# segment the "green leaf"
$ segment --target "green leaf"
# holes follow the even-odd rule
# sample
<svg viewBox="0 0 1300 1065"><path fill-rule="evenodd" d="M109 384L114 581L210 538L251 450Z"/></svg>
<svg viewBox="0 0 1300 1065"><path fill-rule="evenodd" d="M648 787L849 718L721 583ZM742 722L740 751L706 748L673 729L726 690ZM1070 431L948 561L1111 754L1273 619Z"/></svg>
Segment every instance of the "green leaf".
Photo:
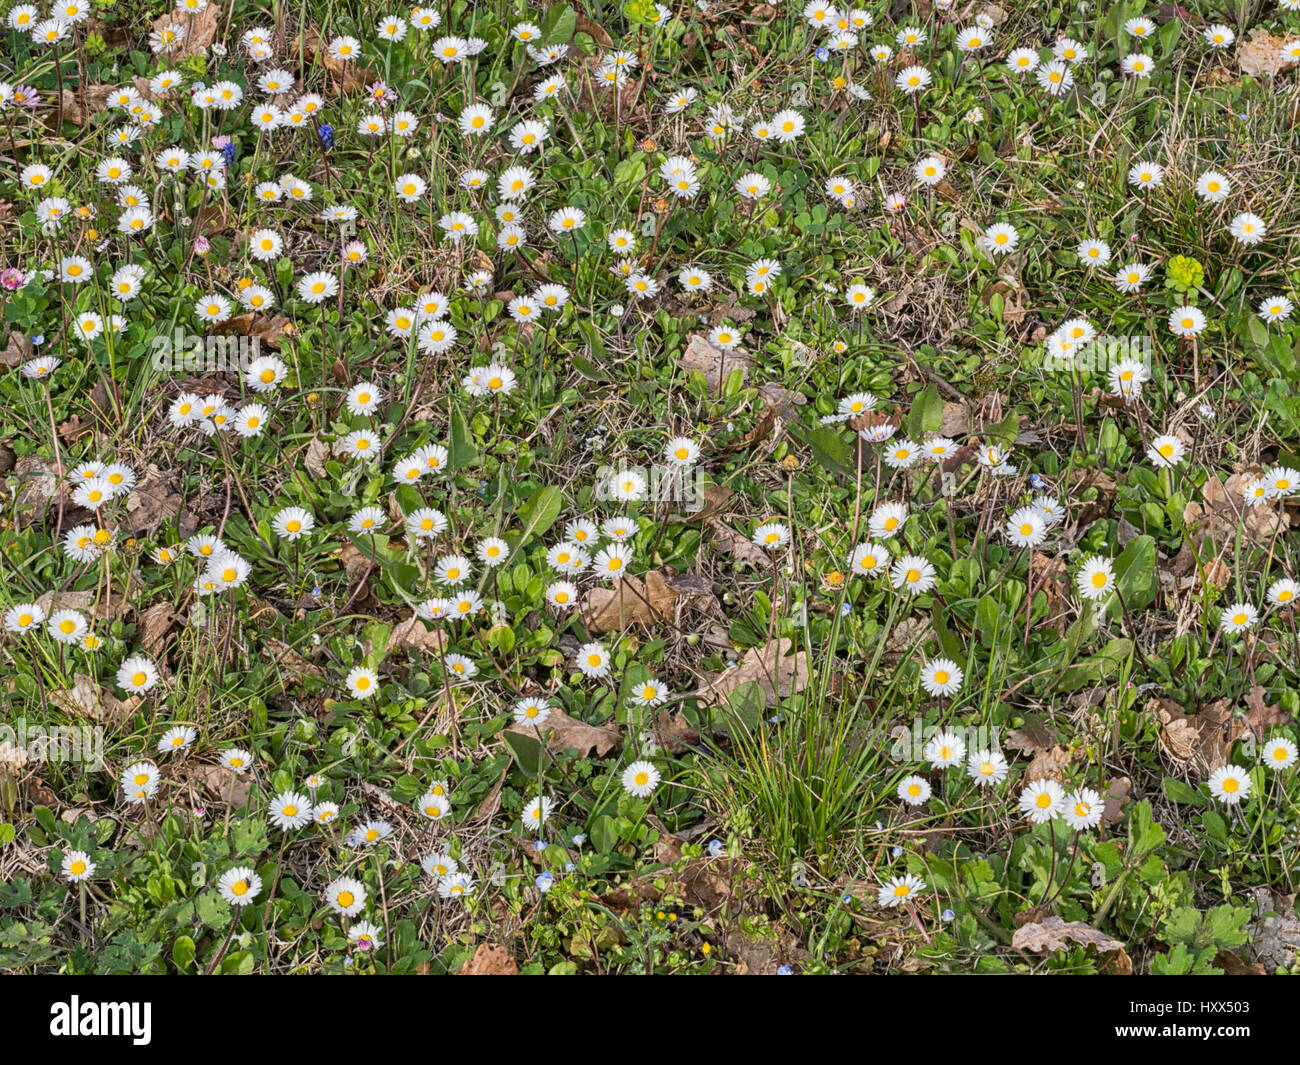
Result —
<svg viewBox="0 0 1300 1065"><path fill-rule="evenodd" d="M268 846L268 829L265 821L252 818L240 818L231 829L231 839L235 849L235 855L243 857L256 855L265 851Z"/></svg>
<svg viewBox="0 0 1300 1065"><path fill-rule="evenodd" d="M33 815L37 821L48 834L55 834L56 819L52 810L45 806L39 805L33 808Z"/></svg>
<svg viewBox="0 0 1300 1065"><path fill-rule="evenodd" d="M613 818L605 814L601 814L595 818L591 825L591 840L598 853L604 855L611 853L618 841L618 832L616 823Z"/></svg>
<svg viewBox="0 0 1300 1065"><path fill-rule="evenodd" d="M752 730L759 725L763 711L766 707L766 693L762 685L756 681L747 681L740 684L728 695L726 706L728 714L747 729Z"/></svg>
<svg viewBox="0 0 1300 1065"><path fill-rule="evenodd" d="M806 432L805 440L819 465L831 472L850 477L854 477L854 445L842 438L833 428L820 426Z"/></svg>
<svg viewBox="0 0 1300 1065"><path fill-rule="evenodd" d="M182 972L187 972L191 970L194 964L196 949L195 941L187 935L180 935L173 944L172 953L172 959L178 970Z"/></svg>
<svg viewBox="0 0 1300 1065"><path fill-rule="evenodd" d="M1121 615L1125 604L1131 613L1149 605L1155 599L1156 583L1156 546L1154 538L1148 535L1140 535L1131 540L1114 562L1114 570L1119 594L1108 606L1112 619L1118 619ZM1119 602L1122 595L1123 605Z"/></svg>
<svg viewBox="0 0 1300 1065"><path fill-rule="evenodd" d="M906 422L909 438L920 442L928 433L934 433L941 428L943 421L943 403L936 386L932 384L928 386L918 394L907 416Z"/></svg>
<svg viewBox="0 0 1300 1065"><path fill-rule="evenodd" d="M544 534L554 523L558 517L563 505L563 493L560 487L552 485L541 488L519 507L516 517L521 526L520 537L515 552L523 548L532 537Z"/></svg>
<svg viewBox="0 0 1300 1065"><path fill-rule="evenodd" d="M15 825L5 823L0 825L0 846L6 846L14 840L16 833Z"/></svg>
<svg viewBox="0 0 1300 1065"><path fill-rule="evenodd" d="M521 771L530 778L535 778L540 770L543 751L542 745L536 738L519 732L505 731L501 736L514 757L516 763Z"/></svg>
<svg viewBox="0 0 1300 1065"><path fill-rule="evenodd" d="M459 408L453 407L450 423L449 469L455 471L476 464L478 460L478 454L474 445L472 434Z"/></svg>
<svg viewBox="0 0 1300 1065"><path fill-rule="evenodd" d="M1207 803L1205 797L1196 789L1182 781L1172 777L1164 777L1162 784L1162 788L1167 798L1176 803L1181 803L1198 806L1203 806Z"/></svg>

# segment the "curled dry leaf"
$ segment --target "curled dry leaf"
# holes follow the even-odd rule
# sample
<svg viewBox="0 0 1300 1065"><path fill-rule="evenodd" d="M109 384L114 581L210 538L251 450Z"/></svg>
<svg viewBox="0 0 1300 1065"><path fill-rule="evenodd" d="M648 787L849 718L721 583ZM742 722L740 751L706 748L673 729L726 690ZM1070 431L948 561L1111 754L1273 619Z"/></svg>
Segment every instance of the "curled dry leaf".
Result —
<svg viewBox="0 0 1300 1065"><path fill-rule="evenodd" d="M1102 823L1107 826L1116 824L1124 817L1123 806L1128 802L1132 783L1130 777L1118 777L1111 780L1104 796L1104 809L1102 819Z"/></svg>
<svg viewBox="0 0 1300 1065"><path fill-rule="evenodd" d="M170 63L201 54L212 44L217 32L222 12L222 5L210 2L202 11L192 12L176 9L160 16L153 21L152 29L156 31L179 25L184 31L183 39L166 54Z"/></svg>
<svg viewBox="0 0 1300 1065"><path fill-rule="evenodd" d="M757 682L765 692L768 706L775 706L779 699L799 692L808 684L810 673L807 654L801 651L793 655L789 654L794 642L788 638L779 638L761 648L750 648L736 667L708 679L696 692L698 698L714 705L724 705L729 695L742 685L751 682Z"/></svg>
<svg viewBox="0 0 1300 1065"><path fill-rule="evenodd" d="M1122 950L1125 944L1081 922L1067 922L1058 916L1050 916L1039 922L1025 924L1014 933L1012 940L1012 948L1043 953L1070 949L1072 944L1096 947L1100 951Z"/></svg>
<svg viewBox="0 0 1300 1065"><path fill-rule="evenodd" d="M173 609L170 603L162 602L151 607L139 616L138 633L142 645L147 654L154 658L160 657L165 649L173 626L181 620Z"/></svg>
<svg viewBox="0 0 1300 1065"><path fill-rule="evenodd" d="M249 313L235 317L211 327L208 332L215 336L248 337L276 350L280 348L282 339L291 325L290 320L284 316Z"/></svg>
<svg viewBox="0 0 1300 1065"><path fill-rule="evenodd" d="M151 535L163 521L175 520L182 538L191 535L197 528L197 518L187 510L182 511L183 501L179 486L180 471L163 472L156 466L150 463L141 479L127 496L126 513L121 523L121 530L132 535Z"/></svg>
<svg viewBox="0 0 1300 1065"><path fill-rule="evenodd" d="M519 970L516 962L505 947L484 943L478 946L470 960L458 971L457 975L517 975Z"/></svg>
<svg viewBox="0 0 1300 1065"><path fill-rule="evenodd" d="M1025 784L1049 779L1063 784L1066 770L1074 758L1073 753L1058 744L1038 751L1027 768L1023 780Z"/></svg>
<svg viewBox="0 0 1300 1065"><path fill-rule="evenodd" d="M19 331L10 331L4 348L0 353L0 365L10 368L14 368L33 357L34 349L30 339L23 333Z"/></svg>
<svg viewBox="0 0 1300 1065"><path fill-rule="evenodd" d="M87 675L76 674L73 688L49 692L48 701L65 712L75 721L89 719L98 722L120 722L129 719L143 700L136 695L122 701L109 690L101 687Z"/></svg>
<svg viewBox="0 0 1300 1065"><path fill-rule="evenodd" d="M1186 715L1180 705L1168 698L1158 697L1148 701L1146 709L1155 715L1162 725L1159 735L1162 748L1176 760L1192 763L1199 772L1207 773L1225 763L1229 749L1245 730L1245 722L1233 715L1233 701L1225 698L1210 703L1194 715Z"/></svg>

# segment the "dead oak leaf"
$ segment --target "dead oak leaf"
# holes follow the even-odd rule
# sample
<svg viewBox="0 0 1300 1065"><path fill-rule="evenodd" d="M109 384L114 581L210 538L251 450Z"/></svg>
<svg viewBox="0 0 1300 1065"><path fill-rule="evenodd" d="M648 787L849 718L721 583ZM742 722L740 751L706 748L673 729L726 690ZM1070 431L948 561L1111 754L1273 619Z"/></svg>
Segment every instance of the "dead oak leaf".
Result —
<svg viewBox="0 0 1300 1065"><path fill-rule="evenodd" d="M283 336L291 330L292 323L287 317L276 315L262 315L254 313L248 313L230 319L212 327L208 331L210 335L221 336L248 337L273 349L279 350Z"/></svg>
<svg viewBox="0 0 1300 1065"><path fill-rule="evenodd" d="M1074 753L1058 744L1049 748L1039 750L1031 761L1022 780L1026 784L1044 780L1052 780L1063 784L1066 770L1074 758Z"/></svg>
<svg viewBox="0 0 1300 1065"><path fill-rule="evenodd" d="M397 624L391 632L388 645L390 649L411 649L422 653L435 655L440 653L447 641L445 633L428 629L421 618L413 616L406 621Z"/></svg>
<svg viewBox="0 0 1300 1065"><path fill-rule="evenodd" d="M1255 737L1260 738L1271 727L1288 724L1291 719L1290 713L1284 710L1278 705L1267 705L1265 698L1268 692L1262 685L1253 685L1245 698L1245 720Z"/></svg>
<svg viewBox="0 0 1300 1065"><path fill-rule="evenodd" d="M801 651L793 655L789 654L794 642L788 638L779 638L761 648L750 648L736 667L707 679L696 692L697 698L714 705L724 705L731 693L746 683L757 682L765 693L768 706L775 706L780 699L798 693L809 683L810 673L807 653Z"/></svg>
<svg viewBox="0 0 1300 1065"><path fill-rule="evenodd" d="M559 708L552 708L545 722L540 726L512 724L505 731L535 739L540 735L546 741L548 750L552 755L566 750L575 753L581 758L603 758L622 747L623 737L619 730L611 725L593 725L571 717Z"/></svg>
<svg viewBox="0 0 1300 1065"><path fill-rule="evenodd" d="M1093 946L1103 952L1123 949L1124 943L1081 922L1067 922L1055 915L1046 918L1042 921L1025 924L1012 935L1012 948L1040 953L1069 950L1071 944Z"/></svg>
<svg viewBox="0 0 1300 1065"><path fill-rule="evenodd" d="M1300 39L1290 34L1284 36L1271 34L1265 27L1257 26L1252 29L1247 37L1239 42L1236 52L1237 61L1243 73L1253 76L1264 74L1276 76L1296 67L1297 61L1283 49Z"/></svg>
<svg viewBox="0 0 1300 1065"><path fill-rule="evenodd" d="M584 625L593 636L619 630L633 624L650 626L658 622L672 619L678 594L667 582L663 574L657 571L648 571L643 578L632 576L625 577L610 588L599 587L589 590L582 603L582 616Z"/></svg>

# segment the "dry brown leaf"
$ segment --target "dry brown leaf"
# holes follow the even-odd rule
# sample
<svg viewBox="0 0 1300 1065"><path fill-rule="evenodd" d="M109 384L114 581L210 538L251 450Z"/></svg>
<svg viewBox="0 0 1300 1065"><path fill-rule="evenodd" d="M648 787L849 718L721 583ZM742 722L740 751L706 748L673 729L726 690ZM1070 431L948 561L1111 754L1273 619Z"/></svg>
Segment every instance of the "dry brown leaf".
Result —
<svg viewBox="0 0 1300 1065"><path fill-rule="evenodd" d="M23 333L19 331L10 331L6 345L0 353L0 365L10 368L17 367L34 356L34 349L30 339Z"/></svg>
<svg viewBox="0 0 1300 1065"><path fill-rule="evenodd" d="M350 585L355 585L374 568L371 558L350 541L344 544L340 553L340 558L343 563L346 578Z"/></svg>
<svg viewBox="0 0 1300 1065"><path fill-rule="evenodd" d="M1284 36L1272 34L1263 26L1255 26L1245 39L1240 40L1236 52L1236 57L1242 72L1252 76L1266 74L1275 76L1289 71L1297 66L1297 61L1283 54L1283 48L1300 39L1290 33Z"/></svg>
<svg viewBox="0 0 1300 1065"><path fill-rule="evenodd" d="M1116 824L1124 817L1123 806L1128 802L1132 783L1130 777L1118 777L1111 780L1104 797L1104 809L1102 819L1102 823L1107 826Z"/></svg>
<svg viewBox="0 0 1300 1065"><path fill-rule="evenodd" d="M680 755L691 749L699 742L700 736L681 712L664 709L659 711L655 716L653 729L655 737L661 748L675 755Z"/></svg>
<svg viewBox="0 0 1300 1065"><path fill-rule="evenodd" d="M223 805L229 802L236 810L247 807L251 793L253 782L249 773L237 774L223 766L218 764L197 764L188 768L191 779L202 785L211 797Z"/></svg>
<svg viewBox="0 0 1300 1065"><path fill-rule="evenodd" d="M1218 699L1199 710L1196 715L1186 715L1179 704L1165 697L1149 699L1145 709L1155 715L1162 725L1159 735L1161 745L1175 760L1192 763L1198 770L1208 773L1224 764L1231 746L1245 731L1245 722L1234 716L1232 699Z"/></svg>
<svg viewBox="0 0 1300 1065"><path fill-rule="evenodd" d="M1191 501L1185 507L1183 517L1185 523L1191 530L1214 538L1221 543L1228 544L1235 542L1239 527L1246 538L1257 544L1269 543L1279 530L1284 530L1290 525L1289 516L1269 502L1248 508L1244 502L1244 489L1257 478L1252 474L1243 472L1231 475L1225 483L1212 474L1201 488L1203 502ZM1206 558L1206 552L1202 549L1201 557Z"/></svg>
<svg viewBox="0 0 1300 1065"><path fill-rule="evenodd" d="M138 632L142 646L151 657L160 657L165 648L173 625L180 620L170 603L162 602L151 607L139 617Z"/></svg>
<svg viewBox="0 0 1300 1065"><path fill-rule="evenodd" d="M939 435L955 439L968 434L971 430L970 409L965 403L957 402L945 402L942 409L942 424L940 428Z"/></svg>
<svg viewBox="0 0 1300 1065"><path fill-rule="evenodd" d="M1055 743L1052 732L1041 718L1034 714L1030 714L1025 717L1023 726L1009 733L1004 744L1007 748L1025 754L1032 754L1051 749Z"/></svg>
<svg viewBox="0 0 1300 1065"><path fill-rule="evenodd" d="M1263 686L1253 685L1245 697L1245 720L1255 738L1261 738L1269 728L1288 724L1291 719L1290 713L1284 710L1278 705L1267 705L1265 698L1268 692Z"/></svg>
<svg viewBox="0 0 1300 1065"><path fill-rule="evenodd" d="M296 674L300 681L308 677L326 677L326 672L308 660L283 641L274 637L266 637L264 644L270 655L272 664L283 667Z"/></svg>
<svg viewBox="0 0 1300 1065"><path fill-rule="evenodd" d="M588 590L581 607L583 623L593 636L619 630L631 624L651 625L672 619L678 594L658 571L648 571L643 578L627 576L610 588L599 587Z"/></svg>
<svg viewBox="0 0 1300 1065"><path fill-rule="evenodd" d="M133 696L125 700L120 700L110 691L101 687L87 675L77 674L74 678L74 686L70 689L51 691L48 695L49 701L73 718L87 718L100 722L121 722L130 718L143 701L139 696Z"/></svg>
<svg viewBox="0 0 1300 1065"><path fill-rule="evenodd" d="M249 313L235 317L211 327L208 331L209 335L226 336L247 336L276 350L280 348L282 339L291 324L290 320L284 316Z"/></svg>
<svg viewBox="0 0 1300 1065"><path fill-rule="evenodd" d="M672 514L666 520L673 523L704 522L711 520L723 512L726 504L733 494L733 490L725 485L710 483L704 487L702 494L703 498L700 509L684 514Z"/></svg>
<svg viewBox="0 0 1300 1065"><path fill-rule="evenodd" d="M713 391L720 392L731 373L738 369L742 370L742 383L748 383L754 361L752 356L738 350L724 352L710 343L706 338L698 334L692 334L678 362L678 367L687 373L698 371L703 374Z"/></svg>
<svg viewBox="0 0 1300 1065"><path fill-rule="evenodd" d="M1012 948L1042 953L1070 949L1070 943L1095 947L1100 951L1123 950L1123 943L1081 922L1065 922L1060 916L1050 916L1039 922L1026 924L1017 930L1012 937Z"/></svg>
<svg viewBox="0 0 1300 1065"><path fill-rule="evenodd" d="M575 33L587 33L599 47L606 50L613 48L613 41L603 27L594 21L585 13L578 11L576 15L575 26Z"/></svg>
<svg viewBox="0 0 1300 1065"><path fill-rule="evenodd" d="M331 93L354 94L365 90L367 86L379 80L379 76L374 70L342 61L331 56L318 29L309 26L302 36L302 53L307 63L319 62L332 77ZM299 53L299 41L296 37L291 44L291 52L296 58Z"/></svg>
<svg viewBox="0 0 1300 1065"><path fill-rule="evenodd" d="M31 507L40 513L54 496L58 488L58 466L55 460L38 455L28 455L18 458L14 471L19 477L20 486L17 501L19 508Z"/></svg>
<svg viewBox="0 0 1300 1065"><path fill-rule="evenodd" d="M389 640L389 649L409 649L428 654L438 655L447 642L447 638L445 632L429 630L422 619L413 616L406 621L399 623L393 628Z"/></svg>
<svg viewBox="0 0 1300 1065"><path fill-rule="evenodd" d="M1218 967L1223 969L1225 975L1267 975L1267 969L1263 964L1258 962L1246 963L1234 953L1227 951L1219 951L1215 956L1213 964Z"/></svg>
<svg viewBox="0 0 1300 1065"><path fill-rule="evenodd" d="M696 692L698 698L715 705L724 705L732 692L745 683L756 682L762 686L769 706L774 706L780 698L787 697L800 691L808 684L810 673L807 654L801 651L794 655L789 654L794 642L788 638L779 638L761 648L750 648L736 667L708 679Z"/></svg>
<svg viewBox="0 0 1300 1065"><path fill-rule="evenodd" d="M151 535L163 521L175 520L181 537L189 537L197 528L197 519L187 510L181 512L182 498L179 488L179 473L175 470L164 472L151 463L141 479L127 496L126 513L121 523L121 529L131 535Z"/></svg>
<svg viewBox="0 0 1300 1065"><path fill-rule="evenodd" d="M518 966L514 959L504 947L483 943L477 947L471 959L458 971L457 975L518 975Z"/></svg>
<svg viewBox="0 0 1300 1065"><path fill-rule="evenodd" d="M501 792L510 768L510 762L507 762L496 782L492 788L480 803L476 811L476 819L487 820L494 816L501 807Z"/></svg>
<svg viewBox="0 0 1300 1065"><path fill-rule="evenodd" d="M750 538L737 532L719 520L714 519L707 522L714 535L715 540L724 552L732 556L737 562L749 565L757 569L765 569L770 563L769 558Z"/></svg>
<svg viewBox="0 0 1300 1065"><path fill-rule="evenodd" d="M571 717L559 708L552 708L544 724L540 726L513 724L505 730L535 739L540 735L547 743L548 751L553 754L563 751L572 751L582 758L603 758L622 747L623 738L617 727L610 725L592 725Z"/></svg>
<svg viewBox="0 0 1300 1065"><path fill-rule="evenodd" d="M329 475L324 464L330 456L330 450L329 445L314 436L308 445L304 459L304 464L308 471L318 478L325 478Z"/></svg>
<svg viewBox="0 0 1300 1065"><path fill-rule="evenodd" d="M1022 782L1027 784L1042 780L1052 780L1063 784L1066 770L1075 757L1071 752L1058 744L1048 749L1039 750L1028 766Z"/></svg>
<svg viewBox="0 0 1300 1065"><path fill-rule="evenodd" d="M174 64L179 60L201 54L212 44L217 32L223 7L217 3L210 3L201 11L193 13L177 9L162 15L153 21L152 30L159 31L170 26L181 26L185 31L183 39L165 54L169 64Z"/></svg>

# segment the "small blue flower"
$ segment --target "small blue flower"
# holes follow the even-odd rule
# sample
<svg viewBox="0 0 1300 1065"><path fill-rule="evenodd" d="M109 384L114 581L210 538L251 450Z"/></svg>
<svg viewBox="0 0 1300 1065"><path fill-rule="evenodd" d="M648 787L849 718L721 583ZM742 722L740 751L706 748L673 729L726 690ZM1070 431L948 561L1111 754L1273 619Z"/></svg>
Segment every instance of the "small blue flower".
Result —
<svg viewBox="0 0 1300 1065"><path fill-rule="evenodd" d="M586 837L585 833L576 833L571 837L574 845L579 846L586 842Z"/></svg>
<svg viewBox="0 0 1300 1065"><path fill-rule="evenodd" d="M554 882L554 876L549 872L544 872L535 878L535 885L539 891L544 893L550 890Z"/></svg>
<svg viewBox="0 0 1300 1065"><path fill-rule="evenodd" d="M539 852L543 851L547 848L547 844L545 840L539 840L534 840L534 847L535 851Z"/></svg>
<svg viewBox="0 0 1300 1065"><path fill-rule="evenodd" d="M712 839L708 845L708 853L713 857L719 857L723 855L724 851L724 845L719 839Z"/></svg>
<svg viewBox="0 0 1300 1065"><path fill-rule="evenodd" d="M892 856L895 858L899 857L902 853L902 849L901 846L894 846L892 850Z"/></svg>
<svg viewBox="0 0 1300 1065"><path fill-rule="evenodd" d="M776 975L793 975L793 969L788 965L780 965L776 971Z"/></svg>
<svg viewBox="0 0 1300 1065"><path fill-rule="evenodd" d="M818 47L815 54L818 61L823 62L828 62L830 55L829 49L822 47Z"/></svg>
<svg viewBox="0 0 1300 1065"><path fill-rule="evenodd" d="M233 141L227 143L220 149L227 167L233 166L236 157L237 147Z"/></svg>
<svg viewBox="0 0 1300 1065"><path fill-rule="evenodd" d="M941 915L941 919L945 922L951 922L955 917L955 912L951 909L945 909Z"/></svg>
<svg viewBox="0 0 1300 1065"><path fill-rule="evenodd" d="M840 617L848 617L852 612L853 608L851 603L846 601L841 603L840 608Z"/></svg>
<svg viewBox="0 0 1300 1065"><path fill-rule="evenodd" d="M326 123L321 123L318 127L318 132L319 138L322 148L328 151L334 146L335 140L335 132L332 126Z"/></svg>
<svg viewBox="0 0 1300 1065"><path fill-rule="evenodd" d="M39 346L45 343L45 336L42 334L37 334L30 337L30 341L33 346Z"/></svg>
<svg viewBox="0 0 1300 1065"><path fill-rule="evenodd" d="M1046 485L1046 483L1042 476L1036 473L1032 473L1030 479L1030 485L1036 490L1042 490Z"/></svg>
<svg viewBox="0 0 1300 1065"><path fill-rule="evenodd" d="M575 863L570 860L566 862L564 867L566 871L574 871L576 867Z"/></svg>

